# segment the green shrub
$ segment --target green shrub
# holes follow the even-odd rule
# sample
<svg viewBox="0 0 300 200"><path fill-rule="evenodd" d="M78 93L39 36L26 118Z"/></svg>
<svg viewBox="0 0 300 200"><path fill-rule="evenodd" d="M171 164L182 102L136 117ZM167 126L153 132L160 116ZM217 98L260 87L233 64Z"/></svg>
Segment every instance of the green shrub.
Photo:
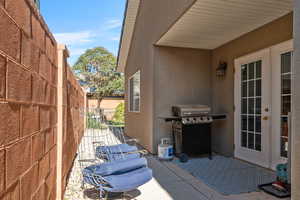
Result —
<svg viewBox="0 0 300 200"><path fill-rule="evenodd" d="M107 128L107 125L106 125L102 123L101 123L99 119L97 119L97 115L96 115L93 113L88 113L87 116L87 128L96 129L103 129Z"/></svg>
<svg viewBox="0 0 300 200"><path fill-rule="evenodd" d="M113 125L123 125L125 122L124 113L125 109L125 105L124 103L120 103L116 108L116 110L113 117L113 120L109 122Z"/></svg>

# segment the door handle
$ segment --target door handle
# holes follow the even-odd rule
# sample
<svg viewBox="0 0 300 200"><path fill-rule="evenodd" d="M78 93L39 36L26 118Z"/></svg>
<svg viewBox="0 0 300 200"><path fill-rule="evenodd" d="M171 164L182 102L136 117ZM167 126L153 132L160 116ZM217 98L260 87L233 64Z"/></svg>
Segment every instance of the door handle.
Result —
<svg viewBox="0 0 300 200"><path fill-rule="evenodd" d="M270 118L268 116L264 116L263 118L262 116L262 120L268 120Z"/></svg>

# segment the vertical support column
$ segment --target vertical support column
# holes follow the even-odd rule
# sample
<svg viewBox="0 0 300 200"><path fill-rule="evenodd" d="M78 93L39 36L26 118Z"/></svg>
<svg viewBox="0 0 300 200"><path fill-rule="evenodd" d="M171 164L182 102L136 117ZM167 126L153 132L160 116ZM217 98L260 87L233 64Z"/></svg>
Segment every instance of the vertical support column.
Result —
<svg viewBox="0 0 300 200"><path fill-rule="evenodd" d="M294 66L293 89L293 104L292 113L293 117L292 126L292 200L296 200L300 199L300 142L300 0L295 0L294 5L295 9L294 10Z"/></svg>
<svg viewBox="0 0 300 200"><path fill-rule="evenodd" d="M64 104L65 100L65 96L64 94L65 90L66 74L66 58L70 56L69 55L68 51L65 45L58 45L57 54L58 52L58 76L57 97L57 121L58 119L57 128L57 186L56 190L57 194L57 200L62 200L63 198L63 189L64 185L63 176L63 146L64 128L65 124L64 123L64 113L65 107L66 105Z"/></svg>

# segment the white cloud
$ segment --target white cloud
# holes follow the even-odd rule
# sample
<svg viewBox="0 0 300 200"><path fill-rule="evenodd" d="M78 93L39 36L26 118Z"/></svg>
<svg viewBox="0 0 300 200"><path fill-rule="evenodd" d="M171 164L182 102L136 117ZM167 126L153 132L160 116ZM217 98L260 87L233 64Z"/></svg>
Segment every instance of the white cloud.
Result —
<svg viewBox="0 0 300 200"><path fill-rule="evenodd" d="M84 52L88 49L86 48L74 48L70 47L70 52L71 56L75 56L82 55L84 53L86 53Z"/></svg>
<svg viewBox="0 0 300 200"><path fill-rule="evenodd" d="M54 34L57 41L62 44L66 44L68 47L70 52L70 56L69 61L72 66L75 63L79 56L83 54L87 49L96 47L97 46L103 46L111 50L116 56L118 49L118 43L120 39L119 34L120 30L119 29L122 25L122 20L116 19L108 19L108 20L100 24L100 28L96 29L90 29L74 32L68 32L58 33Z"/></svg>
<svg viewBox="0 0 300 200"><path fill-rule="evenodd" d="M115 37L111 37L111 40L114 41L119 41L120 39L121 38L117 36Z"/></svg>
<svg viewBox="0 0 300 200"><path fill-rule="evenodd" d="M118 19L111 19L113 20L108 20L105 24L105 29L108 30L118 28L122 26L122 21Z"/></svg>
<svg viewBox="0 0 300 200"><path fill-rule="evenodd" d="M74 32L62 33L58 33L54 34L54 36L57 40L60 43L70 45L76 45L84 43L92 42L94 37L94 33L93 35L91 31L83 31L79 32Z"/></svg>

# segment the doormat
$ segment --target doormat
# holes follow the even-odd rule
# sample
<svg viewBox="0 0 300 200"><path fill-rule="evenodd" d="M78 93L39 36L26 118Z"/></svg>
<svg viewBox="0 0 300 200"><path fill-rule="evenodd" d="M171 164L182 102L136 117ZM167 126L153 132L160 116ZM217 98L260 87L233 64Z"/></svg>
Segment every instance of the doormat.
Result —
<svg viewBox="0 0 300 200"><path fill-rule="evenodd" d="M259 186L260 189L269 194L278 198L284 198L291 197L291 190L290 186L286 191L280 191L276 189L272 186L273 182L272 183L264 184Z"/></svg>
<svg viewBox="0 0 300 200"><path fill-rule="evenodd" d="M194 176L213 189L224 195L233 195L252 192L259 191L258 186L262 184L268 183L276 180L276 175L273 171L232 158L229 158L217 155L211 160L207 158L192 158L186 163L181 163L178 159L171 161L179 167L187 171Z"/></svg>

